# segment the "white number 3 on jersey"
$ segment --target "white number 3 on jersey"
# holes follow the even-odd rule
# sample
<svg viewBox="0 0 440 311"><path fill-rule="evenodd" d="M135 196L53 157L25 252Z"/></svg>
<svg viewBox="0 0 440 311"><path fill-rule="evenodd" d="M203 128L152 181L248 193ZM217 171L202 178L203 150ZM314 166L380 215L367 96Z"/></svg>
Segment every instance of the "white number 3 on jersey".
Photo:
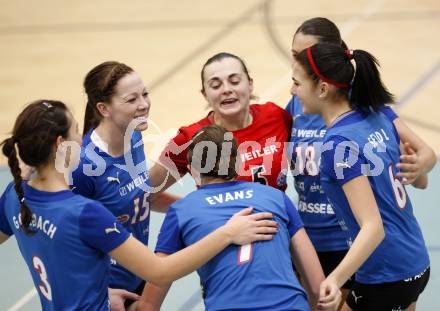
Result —
<svg viewBox="0 0 440 311"><path fill-rule="evenodd" d="M40 291L47 300L51 302L52 300L52 294L51 287L48 280L46 269L42 261L39 257L35 256L34 256L32 260L33 262L33 266L38 273L40 278L40 283L39 281L38 287Z"/></svg>

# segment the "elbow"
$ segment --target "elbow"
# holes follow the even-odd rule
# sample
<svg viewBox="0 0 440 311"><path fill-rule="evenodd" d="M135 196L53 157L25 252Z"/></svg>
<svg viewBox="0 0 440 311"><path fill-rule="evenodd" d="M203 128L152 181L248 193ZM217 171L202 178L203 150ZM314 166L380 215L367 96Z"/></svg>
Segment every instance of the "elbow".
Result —
<svg viewBox="0 0 440 311"><path fill-rule="evenodd" d="M421 189L422 190L427 188L428 184L427 180L426 182L422 183L417 183L412 185L416 188L419 189Z"/></svg>
<svg viewBox="0 0 440 311"><path fill-rule="evenodd" d="M438 159L436 154L432 148L428 146L426 146L424 153L426 154L425 171L426 173L432 170L436 164Z"/></svg>
<svg viewBox="0 0 440 311"><path fill-rule="evenodd" d="M418 177L412 184L412 186L418 189L426 189L428 185L428 178L427 174L425 174L423 175Z"/></svg>
<svg viewBox="0 0 440 311"><path fill-rule="evenodd" d="M437 156L432 148L428 148L430 149L430 157L433 164L431 165L434 167L437 161Z"/></svg>
<svg viewBox="0 0 440 311"><path fill-rule="evenodd" d="M164 287L168 285L173 282L173 279L166 273L165 269L159 269L151 275L149 280L148 281L160 287Z"/></svg>
<svg viewBox="0 0 440 311"><path fill-rule="evenodd" d="M149 282L153 283L158 286L161 287L167 286L171 284L171 283L176 279L172 277L171 273L170 268L165 265L161 264L161 265L155 268L156 269L151 269L153 272L150 276ZM165 258L160 258L163 259Z"/></svg>

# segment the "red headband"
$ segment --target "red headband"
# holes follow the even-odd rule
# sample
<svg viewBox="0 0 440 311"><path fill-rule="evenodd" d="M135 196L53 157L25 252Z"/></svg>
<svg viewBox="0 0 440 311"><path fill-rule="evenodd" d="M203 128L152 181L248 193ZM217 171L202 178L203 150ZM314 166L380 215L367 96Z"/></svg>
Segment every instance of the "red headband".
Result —
<svg viewBox="0 0 440 311"><path fill-rule="evenodd" d="M314 72L318 77L319 79L335 86L339 88L347 88L351 85L348 83L340 83L336 81L329 79L323 76L319 71L313 59L313 58L310 46L308 49L307 47L307 53L309 62Z"/></svg>

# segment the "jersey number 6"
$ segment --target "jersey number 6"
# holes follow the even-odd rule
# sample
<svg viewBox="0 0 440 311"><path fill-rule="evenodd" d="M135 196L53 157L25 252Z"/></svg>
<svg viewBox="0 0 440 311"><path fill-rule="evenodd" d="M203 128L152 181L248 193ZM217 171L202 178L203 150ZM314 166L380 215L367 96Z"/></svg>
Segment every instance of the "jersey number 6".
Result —
<svg viewBox="0 0 440 311"><path fill-rule="evenodd" d="M390 164L388 169L389 173L389 175L393 189L394 196L396 201L397 205L400 209L404 209L406 206L406 201L407 201L405 188L404 187L398 178L395 177L393 170L393 166L394 165Z"/></svg>

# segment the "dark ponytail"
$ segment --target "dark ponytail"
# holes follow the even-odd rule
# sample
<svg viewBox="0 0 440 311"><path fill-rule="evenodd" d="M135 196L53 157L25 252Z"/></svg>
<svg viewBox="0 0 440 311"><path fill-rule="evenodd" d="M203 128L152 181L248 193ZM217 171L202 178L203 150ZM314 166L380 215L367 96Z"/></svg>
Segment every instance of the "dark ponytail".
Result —
<svg viewBox="0 0 440 311"><path fill-rule="evenodd" d="M354 110L365 110L369 107L376 111L385 104L391 104L395 102L394 94L390 93L382 81L378 68L380 65L376 58L368 52L361 50L354 50L352 54L356 64L356 70L352 84L350 101Z"/></svg>
<svg viewBox="0 0 440 311"><path fill-rule="evenodd" d="M126 65L115 61L108 61L98 65L88 72L83 83L86 95L87 95L87 104L85 112L83 134L84 135L92 129L97 127L102 119L101 115L96 107L97 103L102 102L110 103L112 97L114 93L118 81L125 76L133 71L133 69Z"/></svg>
<svg viewBox="0 0 440 311"><path fill-rule="evenodd" d="M20 169L17 155L15 147L15 141L13 137L7 139L2 142L3 146L2 151L4 155L8 158L8 164L12 173L14 181L14 187L20 202L20 207L21 223L25 233L29 235L33 234L33 232L29 230L29 226L32 220L32 213L26 204L24 197L24 193L22 185L21 169Z"/></svg>
<svg viewBox="0 0 440 311"><path fill-rule="evenodd" d="M84 119L83 135L84 135L91 129L95 128L99 125L100 119L96 114L97 114L97 109L95 109L93 104L89 101L88 100L86 107Z"/></svg>
<svg viewBox="0 0 440 311"><path fill-rule="evenodd" d="M318 43L295 56L295 59L301 64L305 71L316 83L320 80L336 86L338 93L347 98L352 109L366 113L372 109L377 110L385 104L394 103L394 96L387 89L384 85L381 79L380 74L377 68L378 64L377 60L370 54L362 50L356 50L352 52L344 49L339 45L327 43ZM352 62L352 58L356 63L356 72Z"/></svg>
<svg viewBox="0 0 440 311"><path fill-rule="evenodd" d="M25 108L16 119L11 137L4 140L0 145L3 145L2 150L3 154L8 158L8 164L14 179L14 187L20 202L21 223L25 233L30 234L34 233L29 228L32 221L32 212L26 203L24 191L22 185L21 171L18 159L19 157L26 165L37 168L45 164L50 160L57 137L61 136L67 138L72 121L67 108L62 102L50 100L38 100L25 107ZM19 150L17 155L16 148Z"/></svg>

